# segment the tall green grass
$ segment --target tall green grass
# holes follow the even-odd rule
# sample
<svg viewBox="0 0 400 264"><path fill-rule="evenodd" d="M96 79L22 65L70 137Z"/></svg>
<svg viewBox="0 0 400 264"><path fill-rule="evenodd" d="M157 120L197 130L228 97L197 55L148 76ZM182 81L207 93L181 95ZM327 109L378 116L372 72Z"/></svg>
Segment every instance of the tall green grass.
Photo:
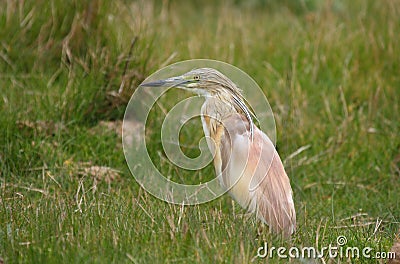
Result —
<svg viewBox="0 0 400 264"><path fill-rule="evenodd" d="M389 251L399 227L399 171L400 127L399 26L400 4L395 1L299 1L297 5L289 1L215 2L143 1L10 1L1 2L0 15L0 202L0 256L5 263L114 262L154 263L193 262L243 263L265 261L255 258L257 250L265 241L274 246L325 246L336 243L337 235L347 236L349 246L371 247L376 251ZM277 125L277 146L292 183L299 228L291 241L283 241L268 234L268 230L226 196L206 204L191 207L171 205L158 200L141 189L130 174L124 160L117 121L122 119L126 104L137 85L156 69L177 61L191 58L211 58L234 64L252 76L262 88L273 108ZM172 174L178 180L187 181L208 179L213 171L211 166L199 172L179 170L167 162L160 149L158 128L163 116L155 114L149 122L152 129L149 151L162 172ZM189 156L198 143L192 140L201 136L199 123L191 123L185 128L182 139ZM341 262L372 263L367 259L342 259ZM107 174L90 171L101 166L110 168ZM337 259L326 259L326 263L339 263ZM281 262L277 257L269 262Z"/></svg>

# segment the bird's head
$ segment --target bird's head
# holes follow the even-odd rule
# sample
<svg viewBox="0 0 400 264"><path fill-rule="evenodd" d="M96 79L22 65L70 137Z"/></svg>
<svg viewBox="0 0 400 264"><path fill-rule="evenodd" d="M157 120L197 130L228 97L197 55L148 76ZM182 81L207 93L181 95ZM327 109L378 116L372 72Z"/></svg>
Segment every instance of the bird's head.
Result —
<svg viewBox="0 0 400 264"><path fill-rule="evenodd" d="M222 102L220 103L228 103L234 105L236 109L244 114L249 122L251 131L251 133L253 124L252 117L254 115L245 103L241 91L230 79L220 72L211 68L199 68L190 71L182 75L161 80L154 81L141 84L141 86L150 87L174 87L190 91L206 97L218 97Z"/></svg>
<svg viewBox="0 0 400 264"><path fill-rule="evenodd" d="M229 93L233 93L236 95L241 96L241 92L233 82L228 78L220 72L214 69L210 68L199 68L188 72L182 75L161 80L145 83L140 86L153 87L174 87L184 89L196 93L200 95L209 96L226 92Z"/></svg>

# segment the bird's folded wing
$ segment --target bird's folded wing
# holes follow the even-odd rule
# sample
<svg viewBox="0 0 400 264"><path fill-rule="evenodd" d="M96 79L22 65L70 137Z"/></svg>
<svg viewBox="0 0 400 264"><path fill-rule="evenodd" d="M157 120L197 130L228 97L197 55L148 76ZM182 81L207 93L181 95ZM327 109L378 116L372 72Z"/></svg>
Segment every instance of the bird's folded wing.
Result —
<svg viewBox="0 0 400 264"><path fill-rule="evenodd" d="M285 171L280 158L271 140L260 130L254 126L254 137L252 142L250 138L249 126L247 120L239 114L233 114L223 120L224 132L221 137L219 147L221 163L221 175L223 185L230 190L230 194L244 207L257 214L262 221L268 224L273 231L289 236L294 232L296 221L295 211L292 196L292 191L289 179Z"/></svg>

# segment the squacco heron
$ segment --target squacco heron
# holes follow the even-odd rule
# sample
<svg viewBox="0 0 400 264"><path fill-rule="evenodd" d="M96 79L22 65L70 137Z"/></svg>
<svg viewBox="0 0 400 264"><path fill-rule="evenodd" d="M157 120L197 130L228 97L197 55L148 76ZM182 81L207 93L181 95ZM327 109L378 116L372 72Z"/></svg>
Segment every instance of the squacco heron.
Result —
<svg viewBox="0 0 400 264"><path fill-rule="evenodd" d="M205 101L201 109L201 116L202 124L209 148L213 155L213 161L217 177L220 177L220 183L241 206L256 214L258 218L269 226L272 232L288 237L295 231L296 223L296 218L290 182L277 151L268 136L253 123L253 114L245 102L240 89L228 78L220 72L211 68L200 68L188 72L180 76L170 78L142 84L142 86L153 87L175 87L190 91L205 97Z"/></svg>

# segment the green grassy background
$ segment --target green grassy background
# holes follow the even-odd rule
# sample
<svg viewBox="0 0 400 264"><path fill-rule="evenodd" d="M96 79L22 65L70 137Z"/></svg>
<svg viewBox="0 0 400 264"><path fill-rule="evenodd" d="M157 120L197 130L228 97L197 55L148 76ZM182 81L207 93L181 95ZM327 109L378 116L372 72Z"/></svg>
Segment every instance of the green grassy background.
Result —
<svg viewBox="0 0 400 264"><path fill-rule="evenodd" d="M400 66L400 2L388 0L376 1L310 1L224 1L216 5L213 1L104 1L7 1L0 2L0 257L6 263L26 262L31 263L110 263L177 263L190 262L213 263L243 263L265 261L253 258L264 241L273 246L326 246L336 243L337 235L346 235L349 246L371 247L376 251L389 251L399 227L400 149ZM200 206L176 206L158 200L141 189L129 172L123 156L121 139L117 132L127 101L137 85L150 74L161 67L177 61L194 58L207 58L225 61L242 69L255 79L262 88L273 109L277 125L277 146L292 183L299 228L291 241L283 241L268 234L267 229L241 209L227 195ZM210 166L198 173L171 168L161 153L158 134L153 132L149 146L153 159L161 162L160 169L165 173L175 173L182 179L197 177L208 179L213 170ZM189 144L192 137L199 137L200 123L193 122L186 128L182 143ZM325 263L354 262L370 263L376 260L324 259ZM156 130L162 121L162 115L154 115L149 124ZM102 165L109 174L92 171ZM301 148L306 149L297 155L291 155ZM268 261L280 262L277 258Z"/></svg>

